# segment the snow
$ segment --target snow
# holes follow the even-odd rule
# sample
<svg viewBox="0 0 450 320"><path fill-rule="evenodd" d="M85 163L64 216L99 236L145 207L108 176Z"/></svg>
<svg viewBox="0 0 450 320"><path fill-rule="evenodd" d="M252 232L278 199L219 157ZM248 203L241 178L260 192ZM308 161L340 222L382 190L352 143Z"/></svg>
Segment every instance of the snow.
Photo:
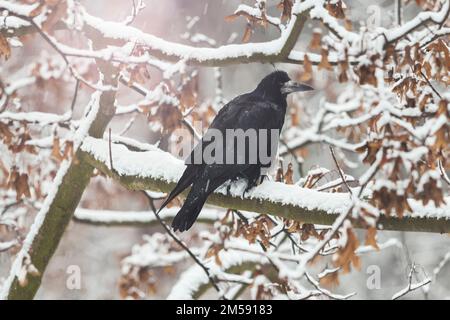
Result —
<svg viewBox="0 0 450 320"><path fill-rule="evenodd" d="M305 12L316 6L321 6L323 1L307 0L301 3L297 1L292 8L293 16L288 25L283 29L279 38L271 41L260 43L234 44L221 46L217 48L197 47L170 42L150 34L145 33L138 29L118 23L106 21L91 15L84 11L82 12L83 18L85 23L101 32L105 37L127 41L127 42L138 43L145 45L152 51L158 51L167 56L175 57L185 60L196 60L200 62L211 60L223 60L229 58L248 57L257 54L262 54L268 56L279 54L290 34L296 21L298 14Z"/></svg>
<svg viewBox="0 0 450 320"><path fill-rule="evenodd" d="M10 240L12 241L0 242L0 252L5 251L18 244L17 240Z"/></svg>
<svg viewBox="0 0 450 320"><path fill-rule="evenodd" d="M268 262L267 258L266 258L260 254L246 252L232 250L220 251L219 256L222 265L218 266L215 262L213 257L203 263L208 268L211 275L221 279L224 278L228 278L227 270L233 267L242 265L242 264L247 263L264 264ZM209 280L204 271L196 264L195 264L181 274L177 283L172 288L167 298L169 300L192 300L195 293L204 285L208 284Z"/></svg>
<svg viewBox="0 0 450 320"><path fill-rule="evenodd" d="M310 12L310 17L313 19L319 19L327 26L334 31L345 41L349 43L357 41L359 37L356 33L346 30L343 26L339 24L338 20L330 15L326 9L324 8L322 3L319 5L315 5Z"/></svg>
<svg viewBox="0 0 450 320"><path fill-rule="evenodd" d="M68 112L62 115L52 114L54 113L37 112L33 112L19 113L11 112L5 111L7 112L0 113L0 120L4 120L23 121L31 123L37 123L43 126L55 123L70 121L71 117L71 112Z"/></svg>
<svg viewBox="0 0 450 320"><path fill-rule="evenodd" d="M0 8L6 10L15 14L26 16L29 16L33 10L34 10L40 5L38 2L31 5L25 5L20 3L9 1L0 0Z"/></svg>
<svg viewBox="0 0 450 320"><path fill-rule="evenodd" d="M160 179L169 182L176 182L184 170L184 165L182 161L177 159L170 154L159 149L153 151L139 152L134 152L130 151L123 145L112 144L111 150L114 169L119 175L128 176L136 176L145 178ZM109 149L108 142L103 140L97 139L90 137L86 137L80 149L91 154L97 160L101 161L109 166Z"/></svg>
<svg viewBox="0 0 450 320"><path fill-rule="evenodd" d="M265 180L263 183L246 193L245 198L276 203L282 206L291 206L309 210L317 210L336 215L347 211L352 203L347 193L328 193L300 187L296 185L289 185L278 182ZM183 161L176 158L171 154L158 149L142 152L132 152L122 145L114 144L111 146L114 170L121 176L133 176L161 180L168 182L177 182L185 168ZM437 208L432 204L424 206L418 201L410 199L409 202L414 211L412 217L450 218L450 197L444 206ZM89 153L97 160L109 166L109 148L108 141L87 137L81 147L82 150ZM238 181L230 185L230 195L241 199L246 184L242 181ZM222 195L226 193L226 187L221 187L214 192Z"/></svg>
<svg viewBox="0 0 450 320"><path fill-rule="evenodd" d="M235 11L234 14L245 13L256 18L261 19L262 19L262 13L260 9L256 7L251 7L247 5L243 4L240 4ZM270 16L266 14L265 16L268 22L274 25L279 25L281 24L281 20L279 18Z"/></svg>
<svg viewBox="0 0 450 320"><path fill-rule="evenodd" d="M15 91L24 87L32 84L35 83L36 79L36 77L25 77L27 78L23 78L16 80L15 80L6 87L5 90L6 94L10 95L14 93Z"/></svg>
<svg viewBox="0 0 450 320"><path fill-rule="evenodd" d="M450 10L450 1L444 1L441 10L437 12L428 11L424 12L420 12L415 18L408 21L401 26L397 28L389 30L382 30L388 42L395 40L406 34L411 30L413 30L426 21L430 20L436 23L442 23L447 17L448 13Z"/></svg>
<svg viewBox="0 0 450 320"><path fill-rule="evenodd" d="M29 23L19 18L13 16L9 16L3 17L5 16L0 16L0 29L15 29L26 26L29 26ZM0 5L1 7L1 3Z"/></svg>
<svg viewBox="0 0 450 320"><path fill-rule="evenodd" d="M450 196L448 197L444 197L445 204L440 207L436 207L434 202L430 201L427 205L423 205L421 201L416 200L412 199L408 199L408 203L413 211L413 213L406 215L408 216L420 218L419 217L437 218L440 219L450 219Z"/></svg>
<svg viewBox="0 0 450 320"><path fill-rule="evenodd" d="M360 145L353 144L346 142L346 139L335 139L331 137L324 134L317 133L312 130L304 130L299 130L296 137L288 140L287 145L289 149L296 149L301 146L311 143L323 142L340 148L344 150L355 151ZM282 154L286 153L288 149L285 146L281 146L279 151L281 155Z"/></svg>
<svg viewBox="0 0 450 320"><path fill-rule="evenodd" d="M392 296L392 300L396 300L409 292L413 291L430 283L431 281L431 279L429 278L425 278L425 279L417 283L413 284L409 284L408 286L396 293Z"/></svg>
<svg viewBox="0 0 450 320"><path fill-rule="evenodd" d="M147 224L158 221L157 220L153 212L147 211L122 211L102 210L98 210L79 208L75 211L74 217L78 220L86 222L111 224L118 223L118 224L137 223ZM221 218L223 214L223 210L208 208L205 207L201 212L198 219L215 221ZM158 214L162 219L173 218L177 214L181 207L172 207L170 208L165 208Z"/></svg>
<svg viewBox="0 0 450 320"><path fill-rule="evenodd" d="M298 61L304 61L305 56L306 54L308 58L312 63L316 63L316 64L320 63L321 59L321 55L313 53L309 53L303 52L302 51L292 50L289 54L288 58L291 60ZM330 63L335 62L335 59L331 57L332 58L329 58Z"/></svg>

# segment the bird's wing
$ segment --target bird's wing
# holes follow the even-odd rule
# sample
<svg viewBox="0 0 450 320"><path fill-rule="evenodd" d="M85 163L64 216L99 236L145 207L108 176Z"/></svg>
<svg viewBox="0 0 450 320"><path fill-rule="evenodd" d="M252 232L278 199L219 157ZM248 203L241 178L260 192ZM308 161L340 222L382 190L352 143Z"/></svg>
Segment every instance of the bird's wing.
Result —
<svg viewBox="0 0 450 320"><path fill-rule="evenodd" d="M285 115L279 106L260 97L250 95L239 97L239 100L230 102L229 105L218 114L210 128L218 129L225 135L225 129L241 129L245 131L249 129L281 129L283 125ZM249 167L248 163L242 164L207 164L204 169L208 172L207 176L211 179L218 179L210 187L217 187L227 180L235 177ZM236 149L236 145L226 139L223 150L224 154L233 152L242 159L243 155Z"/></svg>
<svg viewBox="0 0 450 320"><path fill-rule="evenodd" d="M280 108L273 103L266 100L261 97L250 94L246 94L237 97L225 105L218 113L208 129L205 133L201 141L195 146L190 155L186 160L186 164L190 164L194 163L194 153L203 151L212 141L211 136L214 135L213 130L219 130L225 136L226 129L238 129L247 130L252 128L261 129L281 129L283 125L285 113Z"/></svg>

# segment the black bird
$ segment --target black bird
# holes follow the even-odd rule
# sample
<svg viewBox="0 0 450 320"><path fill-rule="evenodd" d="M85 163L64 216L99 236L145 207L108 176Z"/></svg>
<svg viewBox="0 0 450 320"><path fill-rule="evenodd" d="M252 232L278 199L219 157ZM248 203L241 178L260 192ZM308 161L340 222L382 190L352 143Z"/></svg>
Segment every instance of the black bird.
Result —
<svg viewBox="0 0 450 320"><path fill-rule="evenodd" d="M314 90L310 86L293 82L285 71L275 71L264 78L252 92L238 96L224 106L218 113L202 139L193 150L186 161L187 166L182 176L160 208L159 211L184 190L190 186L192 187L183 205L172 222L172 226L175 231L186 231L193 225L209 195L226 181L244 178L248 180L247 190L255 186L263 168L270 166L270 164L264 163L259 158L252 162L248 155L243 155L247 150L237 149L235 139L225 139L221 146L216 146L217 142L213 137L213 132L219 132L225 136L227 129L236 130L241 129L245 131L249 129L276 129L276 140L280 139L279 134L284 123L287 105L286 98L289 93ZM217 150L222 151L225 158L229 152L234 152L232 162L226 161L207 161L201 153L200 162L194 160L196 152L206 150L207 146L219 148ZM246 140L245 149L251 147L250 143ZM266 150L271 150L272 145L268 145ZM268 142L273 141L268 138Z"/></svg>

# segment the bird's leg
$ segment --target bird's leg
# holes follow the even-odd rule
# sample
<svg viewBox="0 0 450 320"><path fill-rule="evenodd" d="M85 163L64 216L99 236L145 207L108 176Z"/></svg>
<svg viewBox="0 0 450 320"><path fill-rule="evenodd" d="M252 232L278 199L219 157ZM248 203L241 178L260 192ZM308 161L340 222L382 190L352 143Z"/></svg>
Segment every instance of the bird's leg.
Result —
<svg viewBox="0 0 450 320"><path fill-rule="evenodd" d="M233 179L228 180L226 188L226 192L227 196L231 196L231 187L233 183L239 179L238 175L237 177L231 178Z"/></svg>
<svg viewBox="0 0 450 320"><path fill-rule="evenodd" d="M231 179L227 185L226 190L226 194L228 197L231 196L231 187L232 181Z"/></svg>
<svg viewBox="0 0 450 320"><path fill-rule="evenodd" d="M262 174L259 178L259 181L258 185L262 184L264 181L264 180L268 180L269 182L270 178L269 175L265 174L263 176Z"/></svg>
<svg viewBox="0 0 450 320"><path fill-rule="evenodd" d="M260 175L253 175L255 176L247 177L247 181L248 181L246 189L244 191L243 195L244 197L246 193L253 188L258 185L257 183L259 176Z"/></svg>

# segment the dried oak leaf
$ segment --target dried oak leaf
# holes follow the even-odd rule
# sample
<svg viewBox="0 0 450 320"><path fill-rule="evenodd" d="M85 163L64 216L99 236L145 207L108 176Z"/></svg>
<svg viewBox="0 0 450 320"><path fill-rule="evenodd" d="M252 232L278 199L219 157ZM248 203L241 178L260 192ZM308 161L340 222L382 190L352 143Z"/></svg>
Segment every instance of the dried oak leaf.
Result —
<svg viewBox="0 0 450 320"><path fill-rule="evenodd" d="M354 232L350 228L346 230L347 234L347 241L344 247L339 249L336 255L335 261L334 262L337 267L341 267L344 273L348 273L351 269L352 264L356 269L360 269L361 264L359 256L355 252L359 246L359 242Z"/></svg>
<svg viewBox="0 0 450 320"><path fill-rule="evenodd" d="M66 16L68 7L66 0L46 0L46 4L50 9L50 13L47 18L44 22L42 26L42 29L47 32L50 32L56 24L60 21Z"/></svg>
<svg viewBox="0 0 450 320"><path fill-rule="evenodd" d="M338 77L339 82L342 83L347 82L348 80L347 69L348 71L348 62L346 61L342 61L338 63L341 71Z"/></svg>
<svg viewBox="0 0 450 320"><path fill-rule="evenodd" d="M9 59L9 58L11 54L11 49L7 40L1 33L0 36L0 57L4 56L5 60Z"/></svg>
<svg viewBox="0 0 450 320"><path fill-rule="evenodd" d="M326 8L330 15L338 19L345 19L345 16L344 9L342 1L338 1L334 3L329 2L326 4Z"/></svg>
<svg viewBox="0 0 450 320"><path fill-rule="evenodd" d="M376 238L377 231L375 227L371 227L367 229L366 237L365 241L365 245L369 245L376 249L378 252L380 249L377 243Z"/></svg>
<svg viewBox="0 0 450 320"><path fill-rule="evenodd" d="M320 49L321 47L321 33L319 30L315 30L312 35L311 40L309 44L309 48L313 50L316 49Z"/></svg>
<svg viewBox="0 0 450 320"><path fill-rule="evenodd" d="M324 48L322 48L321 53L321 60L318 66L318 68L319 70L324 69L331 71L333 69L331 64L329 63L328 56L328 50Z"/></svg>
<svg viewBox="0 0 450 320"><path fill-rule="evenodd" d="M17 168L18 167L13 167L11 170L7 185L8 188L13 188L16 192L16 200L19 201L22 197L24 194L27 198L31 197L30 191L28 183L28 175L24 173L20 174Z"/></svg>
<svg viewBox="0 0 450 320"><path fill-rule="evenodd" d="M241 41L244 43L250 42L249 41L253 32L253 28L251 24L249 23L248 23L244 32L244 34Z"/></svg>
<svg viewBox="0 0 450 320"><path fill-rule="evenodd" d="M367 84L369 84L375 86L376 88L377 84L377 80L375 75L375 71L376 69L375 65L371 64L372 65L361 65L358 71L360 85Z"/></svg>
<svg viewBox="0 0 450 320"><path fill-rule="evenodd" d="M54 159L58 162L60 162L63 160L63 156L61 155L60 148L60 141L59 137L55 136L53 140L53 142L51 156Z"/></svg>
<svg viewBox="0 0 450 320"><path fill-rule="evenodd" d="M8 125L1 122L0 123L0 138L3 142L4 144L9 145L12 141L12 139L14 136L9 129Z"/></svg>
<svg viewBox="0 0 450 320"><path fill-rule="evenodd" d="M334 287L339 285L339 269L336 270L332 272L328 272L318 280L321 286L328 287Z"/></svg>
<svg viewBox="0 0 450 320"><path fill-rule="evenodd" d="M292 8L293 5L292 0L281 0L279 4L278 3L277 8L282 10L281 21L285 22L289 20L291 16Z"/></svg>
<svg viewBox="0 0 450 320"><path fill-rule="evenodd" d="M159 106L157 111L156 111L155 115L149 115L149 121L159 121L161 124L163 129L163 133L171 133L176 129L180 127L182 119L182 115L179 109L174 106L168 104L164 104Z"/></svg>
<svg viewBox="0 0 450 320"><path fill-rule="evenodd" d="M284 175L284 182L287 184L294 184L293 177L294 172L293 171L293 166L291 162L290 164L289 162L288 167Z"/></svg>
<svg viewBox="0 0 450 320"><path fill-rule="evenodd" d="M300 73L299 81L305 82L308 81L312 79L313 71L312 64L307 54L304 55L303 68L303 72Z"/></svg>

